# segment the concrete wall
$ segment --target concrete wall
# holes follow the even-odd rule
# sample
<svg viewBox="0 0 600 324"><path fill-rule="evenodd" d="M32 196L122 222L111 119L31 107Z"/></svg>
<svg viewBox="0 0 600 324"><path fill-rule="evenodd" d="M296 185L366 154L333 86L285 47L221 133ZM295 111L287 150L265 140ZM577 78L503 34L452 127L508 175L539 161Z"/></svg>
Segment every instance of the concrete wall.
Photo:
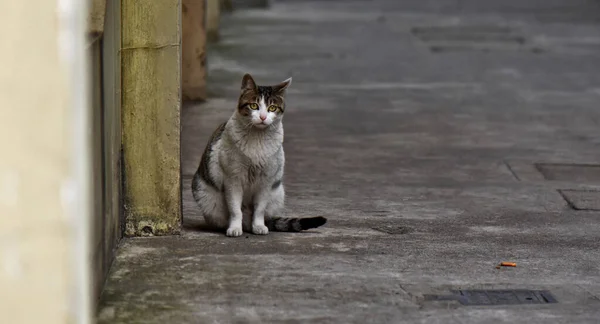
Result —
<svg viewBox="0 0 600 324"><path fill-rule="evenodd" d="M86 323L89 318L88 236L89 206L89 166L89 134L82 132L89 127L84 64L84 42L85 16L82 10L76 11L81 16L72 16L70 11L82 5L79 1L70 6L59 8L57 1L33 0L2 0L0 4L0 109L0 184L0 315L2 323ZM71 26L81 28L74 31Z"/></svg>
<svg viewBox="0 0 600 324"><path fill-rule="evenodd" d="M94 275L93 286L93 295L97 299L101 293L102 287L114 258L116 248L122 234L121 169L121 132L120 81L121 77L120 72L121 65L120 54L121 43L120 30L120 18L121 14L120 1L116 0L93 0L90 12L88 35L92 40L88 49L90 53L91 93L93 136L93 197L94 210L93 215L92 258Z"/></svg>

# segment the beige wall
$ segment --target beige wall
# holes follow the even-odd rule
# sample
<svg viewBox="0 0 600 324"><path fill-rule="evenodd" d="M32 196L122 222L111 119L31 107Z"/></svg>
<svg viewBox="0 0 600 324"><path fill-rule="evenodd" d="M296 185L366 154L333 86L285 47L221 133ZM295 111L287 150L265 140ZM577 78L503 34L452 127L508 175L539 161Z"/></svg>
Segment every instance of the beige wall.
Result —
<svg viewBox="0 0 600 324"><path fill-rule="evenodd" d="M69 77L74 75L68 57L62 56L58 37L64 26L57 7L58 1L32 0L1 0L0 5L0 124L0 317L2 323L83 323L88 316L87 285L85 252L87 247L85 227L88 210L79 203L85 200L87 192L80 184L74 170L86 170L76 166L73 139L83 137L72 129L75 122L73 89ZM79 156L86 157L86 151L80 151ZM74 55L75 60L83 56ZM86 94L79 89L78 94ZM85 109L84 103L78 106Z"/></svg>

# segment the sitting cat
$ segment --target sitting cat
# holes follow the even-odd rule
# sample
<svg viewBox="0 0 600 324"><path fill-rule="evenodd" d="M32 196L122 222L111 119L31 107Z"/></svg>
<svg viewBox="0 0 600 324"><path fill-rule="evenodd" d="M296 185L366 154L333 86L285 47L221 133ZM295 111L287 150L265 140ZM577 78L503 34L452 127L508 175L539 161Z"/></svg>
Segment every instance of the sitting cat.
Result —
<svg viewBox="0 0 600 324"><path fill-rule="evenodd" d="M243 76L241 91L237 108L227 122L220 125L213 134L206 147L192 182L192 192L208 225L226 231L227 236L235 237L243 235L243 231L261 235L268 234L269 230L295 232L321 226L328 221L323 217L297 218L285 218L280 216L283 210L285 193L282 181L284 170L285 158L282 144L284 136L282 120L285 109L285 91L291 83L291 78L273 86L258 86L250 75Z"/></svg>

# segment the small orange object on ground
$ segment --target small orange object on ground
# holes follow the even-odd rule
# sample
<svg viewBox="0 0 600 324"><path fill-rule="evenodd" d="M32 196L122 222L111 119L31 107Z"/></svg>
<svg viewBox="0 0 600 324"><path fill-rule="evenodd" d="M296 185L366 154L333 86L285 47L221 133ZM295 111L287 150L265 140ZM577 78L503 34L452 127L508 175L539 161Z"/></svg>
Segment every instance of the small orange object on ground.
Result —
<svg viewBox="0 0 600 324"><path fill-rule="evenodd" d="M507 267L515 267L518 265L514 262L502 262L501 261L500 266Z"/></svg>

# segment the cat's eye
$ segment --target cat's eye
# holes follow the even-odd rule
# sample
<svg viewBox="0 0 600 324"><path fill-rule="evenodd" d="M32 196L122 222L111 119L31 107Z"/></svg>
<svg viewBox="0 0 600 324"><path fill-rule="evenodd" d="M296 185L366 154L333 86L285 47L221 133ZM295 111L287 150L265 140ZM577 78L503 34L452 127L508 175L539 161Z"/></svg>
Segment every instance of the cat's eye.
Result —
<svg viewBox="0 0 600 324"><path fill-rule="evenodd" d="M272 105L268 107L268 111L271 112L275 112L278 108L277 106L273 105Z"/></svg>
<svg viewBox="0 0 600 324"><path fill-rule="evenodd" d="M258 108L258 104L254 103L250 103L252 104L249 104L249 108L253 110L257 110Z"/></svg>

